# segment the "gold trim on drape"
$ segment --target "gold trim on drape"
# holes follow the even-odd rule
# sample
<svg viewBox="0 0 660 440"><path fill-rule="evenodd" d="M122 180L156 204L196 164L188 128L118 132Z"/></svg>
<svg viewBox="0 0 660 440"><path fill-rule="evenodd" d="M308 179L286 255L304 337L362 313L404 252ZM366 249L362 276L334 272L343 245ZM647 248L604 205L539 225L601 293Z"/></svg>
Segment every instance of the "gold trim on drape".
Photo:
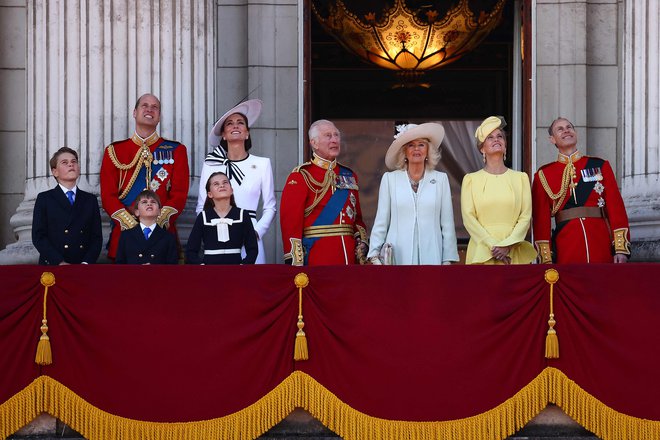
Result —
<svg viewBox="0 0 660 440"><path fill-rule="evenodd" d="M238 412L222 417L201 421L173 423L160 423L134 420L113 415L91 405L64 385L47 376L41 376L24 389L0 405L0 438L8 437L42 412L46 412L61 420L90 440L104 440L110 438L148 438L156 440L209 438L228 439L247 439L259 436L286 417L296 407L301 407L346 440L373 438L407 438L413 440L448 438L456 440L489 439L502 439L513 434L527 423L549 403L554 403L578 423L604 440L627 438L642 440L660 440L660 421L645 420L620 413L608 407L585 391L558 369L548 367L512 397L496 407L484 413L462 419L432 422L393 421L372 417L350 407L312 377L300 371L294 372L260 400Z"/></svg>

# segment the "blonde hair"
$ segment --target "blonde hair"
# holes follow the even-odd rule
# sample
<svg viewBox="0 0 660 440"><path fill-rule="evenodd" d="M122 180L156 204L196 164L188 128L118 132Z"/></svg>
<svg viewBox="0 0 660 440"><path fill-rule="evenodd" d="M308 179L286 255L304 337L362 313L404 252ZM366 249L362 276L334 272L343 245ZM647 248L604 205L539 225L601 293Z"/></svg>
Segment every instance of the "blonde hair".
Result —
<svg viewBox="0 0 660 440"><path fill-rule="evenodd" d="M425 163L425 168L429 170L435 169L441 157L441 150L439 145L437 149L432 146L429 139L425 138L419 138L410 141L402 146L399 151L397 155L396 165L396 169L403 170L407 167L407 163L404 150L408 144L417 140L420 139L426 143L427 147L427 155Z"/></svg>

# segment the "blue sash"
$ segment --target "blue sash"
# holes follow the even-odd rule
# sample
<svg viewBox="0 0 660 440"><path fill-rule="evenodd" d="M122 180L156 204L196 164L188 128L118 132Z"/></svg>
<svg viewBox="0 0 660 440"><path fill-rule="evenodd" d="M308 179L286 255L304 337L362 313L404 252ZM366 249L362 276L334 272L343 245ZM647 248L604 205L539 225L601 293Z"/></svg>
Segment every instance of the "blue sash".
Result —
<svg viewBox="0 0 660 440"><path fill-rule="evenodd" d="M333 224L335 220L343 208L350 194L350 190L345 188L338 188L332 195L325 206L312 225L313 226L324 226ZM308 265L308 257L312 247L320 237L307 238L303 237L302 240L302 244L305 250L304 255L304 265ZM339 175L342 176L352 177L353 175L351 171L345 168L340 166Z"/></svg>
<svg viewBox="0 0 660 440"><path fill-rule="evenodd" d="M120 200L127 209L133 204L139 193L146 189L151 189L150 187L144 188L143 184L138 184L138 182L145 182L146 178L146 167L142 166L134 183L130 190L124 199ZM165 140L153 151L153 156L158 158L167 156L177 148L180 144L172 141ZM156 175L163 165L159 159L157 163L152 162L151 168L152 172L152 179Z"/></svg>

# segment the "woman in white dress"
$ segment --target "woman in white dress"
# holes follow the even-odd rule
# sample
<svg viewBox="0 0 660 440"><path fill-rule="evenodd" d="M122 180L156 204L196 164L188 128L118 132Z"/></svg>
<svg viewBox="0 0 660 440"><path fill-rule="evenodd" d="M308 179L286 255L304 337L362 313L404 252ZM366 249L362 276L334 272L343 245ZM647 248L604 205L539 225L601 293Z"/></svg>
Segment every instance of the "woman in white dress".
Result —
<svg viewBox="0 0 660 440"><path fill-rule="evenodd" d="M256 264L264 264L266 261L262 239L272 222L276 211L276 201L274 193L273 175L270 159L250 154L251 143L249 125L255 123L261 113L262 101L253 99L241 103L229 110L218 119L209 135L209 144L214 150L206 156L201 172L199 193L196 209L197 215L202 211L207 195L205 185L210 175L218 171L227 174L232 185L237 206L247 210L252 219L258 242L258 253ZM262 217L257 219L256 212L261 197L262 201Z"/></svg>
<svg viewBox="0 0 660 440"><path fill-rule="evenodd" d="M392 247L393 264L402 265L427 265L448 264L459 260L457 249L452 203L448 178L446 174L434 169L440 158L439 148L444 136L444 128L438 123L427 123L419 125L410 124L397 127L398 133L387 152L385 160L386 166L393 171L385 173L382 178L379 193L377 212L370 240L369 260L376 265L383 262L379 256L384 245Z"/></svg>

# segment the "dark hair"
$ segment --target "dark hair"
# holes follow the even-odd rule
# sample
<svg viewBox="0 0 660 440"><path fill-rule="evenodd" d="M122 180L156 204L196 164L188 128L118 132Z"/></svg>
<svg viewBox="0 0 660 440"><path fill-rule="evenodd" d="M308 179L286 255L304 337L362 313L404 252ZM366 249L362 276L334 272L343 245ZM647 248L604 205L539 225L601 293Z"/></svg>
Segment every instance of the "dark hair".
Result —
<svg viewBox="0 0 660 440"><path fill-rule="evenodd" d="M209 177L206 183L205 187L207 194L207 196L204 204L203 209L211 209L215 206L212 198L208 197L208 193L210 190L211 179L216 176L221 175L227 177L228 181L231 187L231 183L226 173L221 172L213 172ZM233 193L230 198L230 206L237 207L235 201Z"/></svg>
<svg viewBox="0 0 660 440"><path fill-rule="evenodd" d="M249 134L250 127L249 129L249 122L247 116L240 112L234 112L227 117L223 122L221 132L220 140L220 144L226 152L228 149L228 145L226 140L222 138L222 134L224 130L227 120L232 115L237 114L244 118L246 124L246 128ZM246 152L250 150L252 145L251 141L251 137L248 136L244 143L245 150Z"/></svg>
<svg viewBox="0 0 660 440"><path fill-rule="evenodd" d="M135 105L134 110L138 110L137 109L139 106L140 102L144 97L149 96L153 96L158 101L159 107L160 109L161 102L160 104L160 99L151 93L145 93L138 98Z"/></svg>
<svg viewBox="0 0 660 440"><path fill-rule="evenodd" d="M62 147L56 151L51 158L49 162L51 170L57 168L57 164L59 156L64 153L69 153L73 155L77 161L79 160L78 153L74 150L68 147Z"/></svg>
<svg viewBox="0 0 660 440"><path fill-rule="evenodd" d="M152 199L156 201L160 210L162 207L161 201L159 197L154 191L150 190L144 190L138 194L133 204L133 210L137 209L137 206L139 202L143 199Z"/></svg>
<svg viewBox="0 0 660 440"><path fill-rule="evenodd" d="M553 136L553 128L556 122L561 121L559 120L564 120L570 123L573 128L574 128L574 126L572 122L566 118L560 116L552 121L552 122L548 128L548 132L550 136Z"/></svg>

